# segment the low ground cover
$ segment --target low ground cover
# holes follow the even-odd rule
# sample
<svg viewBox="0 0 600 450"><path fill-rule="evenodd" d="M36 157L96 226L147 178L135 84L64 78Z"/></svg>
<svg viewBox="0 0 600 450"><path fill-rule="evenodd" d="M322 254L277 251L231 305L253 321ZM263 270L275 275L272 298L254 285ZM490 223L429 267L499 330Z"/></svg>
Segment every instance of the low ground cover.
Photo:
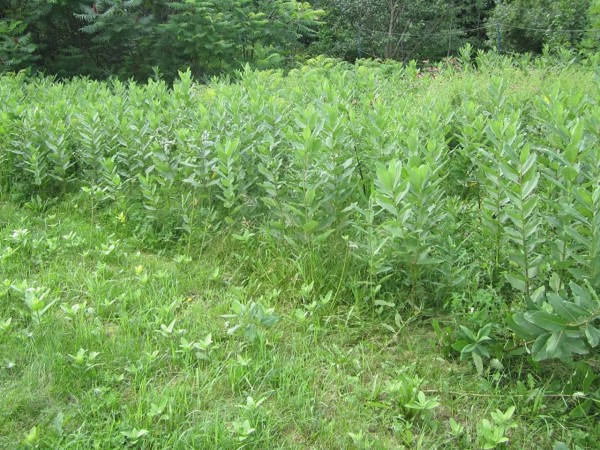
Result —
<svg viewBox="0 0 600 450"><path fill-rule="evenodd" d="M352 66L322 58L289 73L243 71L236 80L197 85L184 73L171 90L162 81L142 85L78 80L63 83L8 74L0 81L0 363L0 446L51 448L403 448L593 448L600 432L596 423L600 395L597 382L600 303L600 210L599 87L593 68L568 61L513 59L483 53L472 59L466 48L460 60L423 74L413 65L365 62Z"/></svg>

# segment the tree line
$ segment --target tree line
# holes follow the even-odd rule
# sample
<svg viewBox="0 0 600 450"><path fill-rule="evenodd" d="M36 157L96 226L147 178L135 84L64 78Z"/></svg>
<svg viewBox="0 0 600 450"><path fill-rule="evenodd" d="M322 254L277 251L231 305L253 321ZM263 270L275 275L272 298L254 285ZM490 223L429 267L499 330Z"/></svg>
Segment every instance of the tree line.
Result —
<svg viewBox="0 0 600 450"><path fill-rule="evenodd" d="M83 75L99 79L111 76L144 80L154 75L173 80L179 70L189 67L197 78L229 73L247 63L258 68L285 67L320 53L352 61L359 58L387 58L399 60L436 60L453 55L467 43L477 49L496 48L501 51L541 53L545 45L566 47L580 51L597 51L600 38L600 0L314 0L310 3L297 0L104 0L0 0L0 72L27 69L64 77Z"/></svg>

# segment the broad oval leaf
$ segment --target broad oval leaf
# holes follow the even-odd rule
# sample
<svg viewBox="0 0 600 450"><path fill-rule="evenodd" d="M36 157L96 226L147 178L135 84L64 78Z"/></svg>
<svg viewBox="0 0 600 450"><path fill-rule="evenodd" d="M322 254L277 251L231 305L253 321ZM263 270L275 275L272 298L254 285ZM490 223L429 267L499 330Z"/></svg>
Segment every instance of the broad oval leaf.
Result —
<svg viewBox="0 0 600 450"><path fill-rule="evenodd" d="M525 314L525 318L532 323L536 325L545 330L553 332L558 332L566 330L568 326L567 322L563 319L557 315L544 311L537 311L532 313L530 312Z"/></svg>

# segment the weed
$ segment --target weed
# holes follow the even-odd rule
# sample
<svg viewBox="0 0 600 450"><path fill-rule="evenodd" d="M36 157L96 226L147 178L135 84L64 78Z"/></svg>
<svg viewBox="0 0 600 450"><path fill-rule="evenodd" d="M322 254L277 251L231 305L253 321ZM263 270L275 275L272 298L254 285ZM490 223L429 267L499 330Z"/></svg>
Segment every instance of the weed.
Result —
<svg viewBox="0 0 600 450"><path fill-rule="evenodd" d="M195 86L186 74L171 89L159 81L140 84L76 79L63 82L5 74L0 79L0 371L0 448L339 448L495 448L509 444L515 448L592 447L598 442L598 376L600 264L600 176L598 84L591 67L545 56L537 61L479 52L471 66L471 48L461 51L461 66L441 66L435 78L417 78L417 64L317 61L287 72L243 70L235 80L214 80Z"/></svg>

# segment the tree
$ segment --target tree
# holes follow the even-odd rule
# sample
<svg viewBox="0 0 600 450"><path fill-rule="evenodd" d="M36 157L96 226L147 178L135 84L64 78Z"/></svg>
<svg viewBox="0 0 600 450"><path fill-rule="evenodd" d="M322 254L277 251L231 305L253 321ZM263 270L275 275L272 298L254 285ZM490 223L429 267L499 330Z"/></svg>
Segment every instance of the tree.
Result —
<svg viewBox="0 0 600 450"><path fill-rule="evenodd" d="M541 53L545 43L552 46L565 45L574 46L581 41L588 24L587 12L590 6L590 0L506 0L497 5L489 21L490 31L490 36L494 35L496 26L499 25L501 34L503 51Z"/></svg>
<svg viewBox="0 0 600 450"><path fill-rule="evenodd" d="M68 77L79 74L84 74L96 76L104 76L98 69L97 61L91 51L92 43L88 36L80 30L81 24L73 14L79 11L81 0L55 0L51 1L33 0L0 0L0 18L4 17L4 21L17 21L23 23L31 46L28 50L32 50L31 56L24 65L50 73Z"/></svg>
<svg viewBox="0 0 600 450"><path fill-rule="evenodd" d="M169 13L166 21L158 26L158 39L155 49L157 55L169 55L170 63L164 70L168 71L169 67L181 68L189 65L196 76L217 73L229 68L239 68L245 63L255 63L271 54L281 53L296 48L303 37L314 34L322 12L314 9L307 3L283 0L239 0L201 1L188 0L184 3L180 2L168 2ZM159 64L164 62L164 56L156 59Z"/></svg>
<svg viewBox="0 0 600 450"><path fill-rule="evenodd" d="M487 48L487 35L486 24L496 5L496 0L472 0L470 1L456 0L455 4L457 9L457 14L461 30L464 31L464 43L469 43L476 48Z"/></svg>
<svg viewBox="0 0 600 450"><path fill-rule="evenodd" d="M37 58L34 53L36 49L36 45L31 42L31 34L26 32L27 25L21 21L13 20L0 20L0 73L10 70L16 71L32 65Z"/></svg>
<svg viewBox="0 0 600 450"><path fill-rule="evenodd" d="M272 58L273 55L285 55L298 51L302 46L302 41L315 35L323 12L315 9L308 3L295 0L84 0L0 0L0 60L3 67L14 69L34 65L38 69L61 76L86 75L101 79L111 75L145 81L156 66L168 78L176 77L178 71L190 67L197 76L210 75L240 67L246 62L259 64L265 60L276 61L284 58Z"/></svg>
<svg viewBox="0 0 600 450"><path fill-rule="evenodd" d="M588 30L584 36L584 38L581 43L581 48L588 52L600 52L600 0L591 0L587 15L588 23Z"/></svg>
<svg viewBox="0 0 600 450"><path fill-rule="evenodd" d="M150 8L153 2L145 2L141 0L99 0L90 5L80 5L81 12L75 15L83 25L80 30L90 36L93 43L93 52L99 56L99 63L109 71L118 75L129 76L139 79L144 79L149 75L150 69L147 64L147 51L148 37L152 35L155 27L155 22Z"/></svg>
<svg viewBox="0 0 600 450"><path fill-rule="evenodd" d="M325 31L325 39L329 42L333 42L337 39L341 40L347 48L346 57L351 60L353 56L370 56L406 60L414 58L439 58L452 53L465 43L460 14L459 2L448 0L321 0L318 5L330 10L327 19L331 28L338 32L333 36L330 31ZM352 51L353 46L357 51Z"/></svg>

